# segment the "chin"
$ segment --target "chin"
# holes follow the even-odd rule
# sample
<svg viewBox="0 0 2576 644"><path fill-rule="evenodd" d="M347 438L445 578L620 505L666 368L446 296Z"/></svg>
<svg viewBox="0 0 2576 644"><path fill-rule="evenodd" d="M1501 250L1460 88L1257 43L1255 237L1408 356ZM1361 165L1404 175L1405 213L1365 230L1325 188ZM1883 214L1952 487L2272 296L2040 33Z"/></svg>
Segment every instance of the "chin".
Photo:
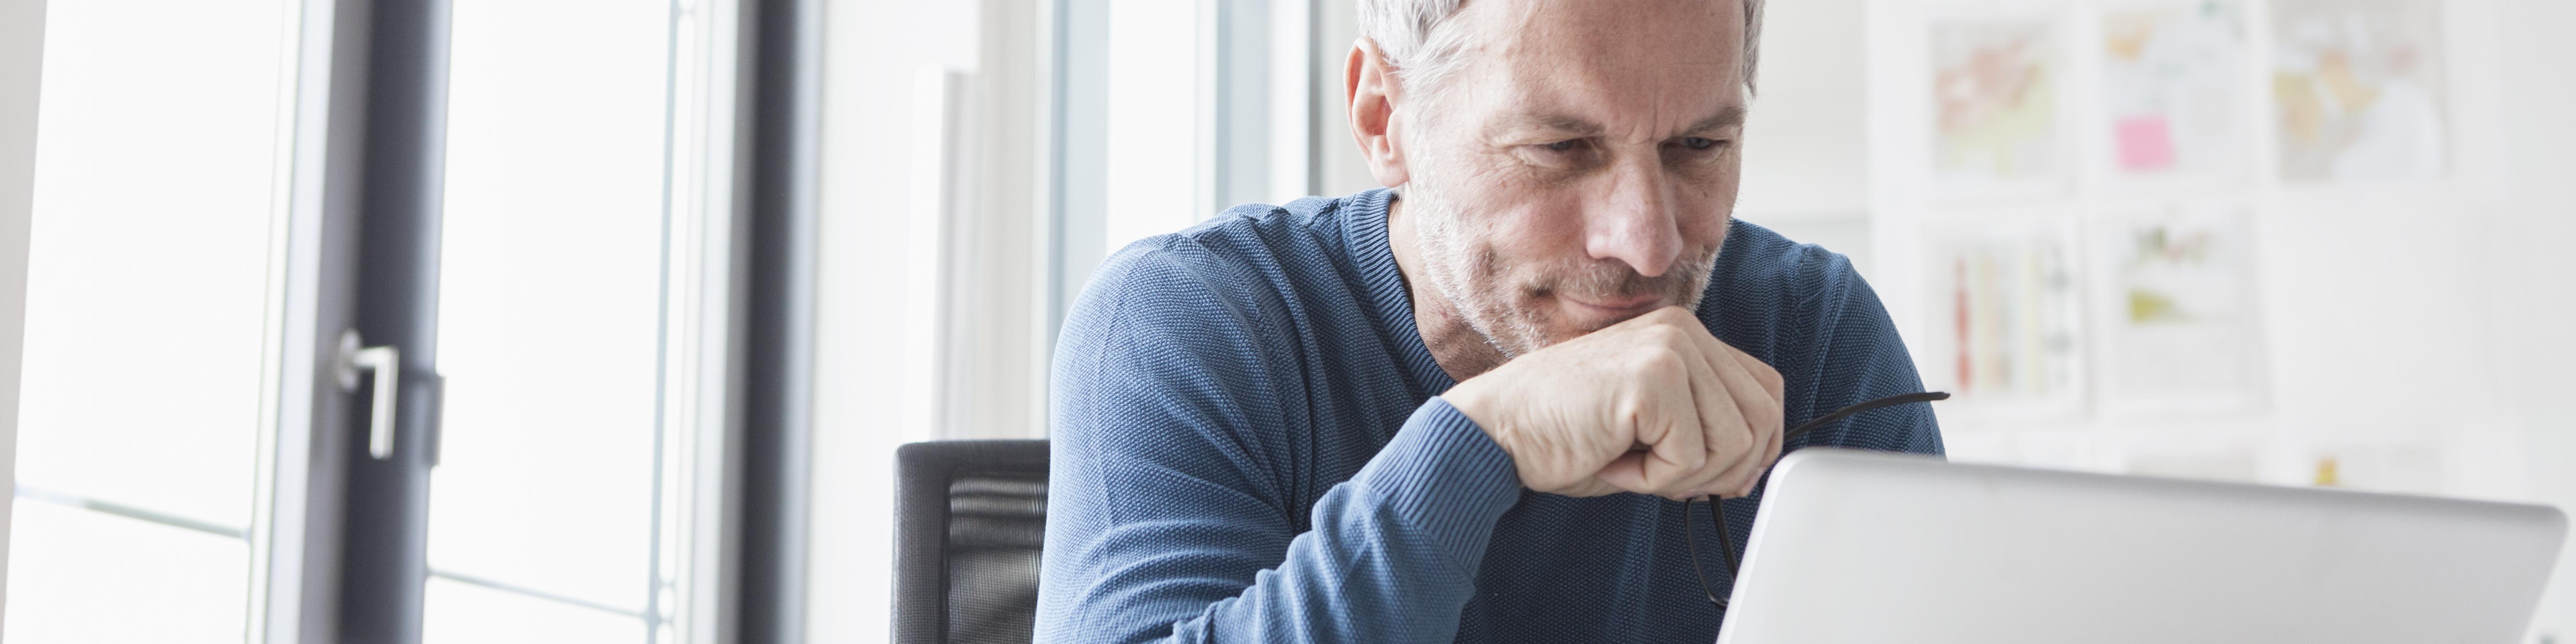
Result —
<svg viewBox="0 0 2576 644"><path fill-rule="evenodd" d="M1559 298L1555 303L1552 319L1541 320L1539 325L1553 333L1563 333L1565 339L1603 329L1669 306L1669 303L1661 300L1623 308L1610 308L1581 303Z"/></svg>
<svg viewBox="0 0 2576 644"><path fill-rule="evenodd" d="M1536 315L1523 318L1525 323L1522 328L1533 335L1531 348L1542 348L1574 339L1620 323L1633 316L1602 316L1594 314L1577 314L1572 311L1553 311L1548 315Z"/></svg>

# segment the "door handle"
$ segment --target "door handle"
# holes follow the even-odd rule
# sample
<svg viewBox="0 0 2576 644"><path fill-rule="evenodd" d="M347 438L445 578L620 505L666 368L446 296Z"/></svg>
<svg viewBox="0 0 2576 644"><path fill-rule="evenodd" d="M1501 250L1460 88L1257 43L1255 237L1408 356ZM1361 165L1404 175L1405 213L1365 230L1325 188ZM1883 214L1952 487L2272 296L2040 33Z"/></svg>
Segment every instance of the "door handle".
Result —
<svg viewBox="0 0 2576 644"><path fill-rule="evenodd" d="M340 338L338 380L344 394L357 390L360 370L372 372L374 379L368 445L369 454L378 461L391 457L395 427L397 396L400 386L399 350L393 346L364 347L356 330L346 330Z"/></svg>

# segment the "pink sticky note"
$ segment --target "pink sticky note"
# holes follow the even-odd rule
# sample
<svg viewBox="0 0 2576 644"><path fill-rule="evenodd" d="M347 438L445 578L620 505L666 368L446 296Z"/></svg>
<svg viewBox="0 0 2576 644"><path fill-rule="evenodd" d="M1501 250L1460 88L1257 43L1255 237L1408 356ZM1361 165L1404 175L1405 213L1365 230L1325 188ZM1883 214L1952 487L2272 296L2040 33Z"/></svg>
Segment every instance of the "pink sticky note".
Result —
<svg viewBox="0 0 2576 644"><path fill-rule="evenodd" d="M2119 164L2124 171L2141 172L2162 170L2172 167L2174 160L2174 151L2167 120L2161 115L2120 118L2115 125Z"/></svg>

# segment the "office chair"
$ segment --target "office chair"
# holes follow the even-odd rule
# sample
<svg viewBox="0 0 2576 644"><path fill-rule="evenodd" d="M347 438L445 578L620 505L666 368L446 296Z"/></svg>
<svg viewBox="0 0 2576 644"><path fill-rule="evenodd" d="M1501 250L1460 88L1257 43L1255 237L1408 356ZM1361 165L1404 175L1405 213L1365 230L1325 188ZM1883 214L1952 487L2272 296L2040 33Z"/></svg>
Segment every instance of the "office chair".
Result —
<svg viewBox="0 0 2576 644"><path fill-rule="evenodd" d="M1049 444L1044 439L911 442L898 448L897 563L894 607L894 644L1025 644L1031 641L1044 528Z"/></svg>

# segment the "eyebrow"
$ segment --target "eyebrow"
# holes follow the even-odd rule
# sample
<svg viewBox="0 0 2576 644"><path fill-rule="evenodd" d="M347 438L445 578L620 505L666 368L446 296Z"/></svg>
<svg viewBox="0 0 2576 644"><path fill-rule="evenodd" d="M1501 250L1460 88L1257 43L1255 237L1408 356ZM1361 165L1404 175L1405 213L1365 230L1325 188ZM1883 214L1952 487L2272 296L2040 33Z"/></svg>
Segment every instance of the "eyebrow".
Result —
<svg viewBox="0 0 2576 644"><path fill-rule="evenodd" d="M1743 125L1746 117L1746 110L1744 106L1738 105L1732 105L1721 109L1717 112L1697 122L1685 129L1683 133L1696 133Z"/></svg>
<svg viewBox="0 0 2576 644"><path fill-rule="evenodd" d="M1564 133L1580 137L1598 136L1606 129L1600 125L1581 118L1559 114L1535 114L1518 116L1506 122L1506 129L1513 131L1537 130ZM1746 117L1746 108L1740 105L1725 107L1682 130L1681 134L1698 133L1743 125Z"/></svg>
<svg viewBox="0 0 2576 644"><path fill-rule="evenodd" d="M1515 116L1505 123L1505 131L1527 131L1534 130L1565 133L1581 137L1588 137L1600 134L1603 129L1600 125L1580 118L1556 114L1526 114Z"/></svg>

